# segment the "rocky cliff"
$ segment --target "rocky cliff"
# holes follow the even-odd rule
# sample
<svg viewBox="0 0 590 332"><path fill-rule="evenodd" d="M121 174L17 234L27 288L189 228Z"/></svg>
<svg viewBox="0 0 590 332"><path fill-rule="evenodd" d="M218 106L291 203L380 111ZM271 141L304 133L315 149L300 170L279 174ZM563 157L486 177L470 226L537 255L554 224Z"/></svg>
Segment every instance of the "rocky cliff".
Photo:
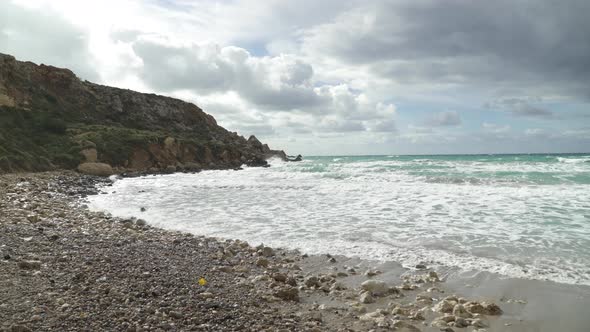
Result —
<svg viewBox="0 0 590 332"><path fill-rule="evenodd" d="M265 166L267 158L275 155L285 158L284 152L272 150L253 136L247 139L218 125L213 117L207 114L195 105L173 98L98 85L87 81L81 81L71 70L19 61L9 55L0 54L0 171L39 171L60 168L86 168L111 166L117 171L154 171L192 170L218 168L234 168L244 164L255 166Z"/></svg>

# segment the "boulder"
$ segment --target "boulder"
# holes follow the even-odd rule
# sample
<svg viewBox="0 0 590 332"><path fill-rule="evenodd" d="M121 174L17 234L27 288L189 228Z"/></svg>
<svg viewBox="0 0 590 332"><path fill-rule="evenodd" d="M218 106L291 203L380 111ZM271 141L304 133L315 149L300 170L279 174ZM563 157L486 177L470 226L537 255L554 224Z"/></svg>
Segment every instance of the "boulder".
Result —
<svg viewBox="0 0 590 332"><path fill-rule="evenodd" d="M89 175L102 176L109 176L113 174L114 173L112 168L109 164L103 163L83 163L78 166L78 171L81 173Z"/></svg>

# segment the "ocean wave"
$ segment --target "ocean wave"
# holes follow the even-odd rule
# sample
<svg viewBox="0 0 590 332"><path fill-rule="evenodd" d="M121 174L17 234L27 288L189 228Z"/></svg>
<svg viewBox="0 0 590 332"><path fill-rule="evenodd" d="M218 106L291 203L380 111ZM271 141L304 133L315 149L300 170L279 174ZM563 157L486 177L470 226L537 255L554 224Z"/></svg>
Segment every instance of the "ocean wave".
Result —
<svg viewBox="0 0 590 332"><path fill-rule="evenodd" d="M573 158L557 157L557 161L561 163L573 164L586 163L590 163L590 157Z"/></svg>
<svg viewBox="0 0 590 332"><path fill-rule="evenodd" d="M584 163L557 162L557 156L547 160L544 156L523 156L519 162L494 163L477 161L477 157L431 160L433 167L412 168L411 164L424 166L425 162L406 157L402 160L383 157L351 157L332 163L334 157L310 158L300 163L278 163L269 168L248 168L243 171L209 171L196 174L180 174L119 180L110 187L107 194L90 197L90 206L123 216L137 214L141 206L150 205L142 217L155 226L188 231L205 235L239 238L254 243L261 242L278 246L296 248L309 253L339 252L371 259L396 260L408 266L420 261L434 259L442 265L484 270L521 278L548 279L560 282L590 284L590 192L589 188L590 168ZM443 165L449 169L434 168Z"/></svg>

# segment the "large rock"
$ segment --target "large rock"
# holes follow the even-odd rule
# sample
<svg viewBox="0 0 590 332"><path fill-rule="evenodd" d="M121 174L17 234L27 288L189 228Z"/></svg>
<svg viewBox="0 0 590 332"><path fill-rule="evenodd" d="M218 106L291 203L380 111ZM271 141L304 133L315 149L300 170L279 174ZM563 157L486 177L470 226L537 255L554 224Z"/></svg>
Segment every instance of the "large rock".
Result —
<svg viewBox="0 0 590 332"><path fill-rule="evenodd" d="M81 173L89 175L102 176L109 176L113 174L114 173L112 168L110 165L103 163L83 163L78 166L78 171Z"/></svg>

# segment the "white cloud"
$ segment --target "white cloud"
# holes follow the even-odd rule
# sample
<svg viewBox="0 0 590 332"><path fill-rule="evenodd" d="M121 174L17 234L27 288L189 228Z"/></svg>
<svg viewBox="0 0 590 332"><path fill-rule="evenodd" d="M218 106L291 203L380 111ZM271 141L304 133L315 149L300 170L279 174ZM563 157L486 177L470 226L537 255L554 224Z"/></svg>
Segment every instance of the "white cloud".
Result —
<svg viewBox="0 0 590 332"><path fill-rule="evenodd" d="M460 116L457 111L444 111L442 112L438 112L430 115L425 122L426 125L431 126L437 127L452 126L457 126L461 124L461 120Z"/></svg>
<svg viewBox="0 0 590 332"><path fill-rule="evenodd" d="M508 132L512 129L510 125L499 125L497 124L484 122L483 124L482 122L482 127L484 130L484 132L496 134L503 134Z"/></svg>
<svg viewBox="0 0 590 332"><path fill-rule="evenodd" d="M19 58L71 68L81 77L114 86L170 95L194 102L216 117L219 123L244 135L258 134L271 141L299 148L318 145L323 142L343 151L365 151L369 148L386 153L392 150L411 152L413 144L428 144L428 151L438 151L439 145L451 141L466 147L476 138L484 145L497 138L534 137L540 121L552 120L552 137L575 140L586 137L583 130L574 130L575 120L569 121L560 112L560 105L575 100L582 105L572 112L585 112L590 94L587 89L590 45L586 36L590 31L584 14L589 2L572 0L569 7L547 2L500 2L374 1L280 1L105 0L98 2L71 0L8 0L0 2L0 52L11 53ZM346 147L336 146L338 136ZM514 16L499 15L509 9ZM424 118L424 110L432 112Z"/></svg>

